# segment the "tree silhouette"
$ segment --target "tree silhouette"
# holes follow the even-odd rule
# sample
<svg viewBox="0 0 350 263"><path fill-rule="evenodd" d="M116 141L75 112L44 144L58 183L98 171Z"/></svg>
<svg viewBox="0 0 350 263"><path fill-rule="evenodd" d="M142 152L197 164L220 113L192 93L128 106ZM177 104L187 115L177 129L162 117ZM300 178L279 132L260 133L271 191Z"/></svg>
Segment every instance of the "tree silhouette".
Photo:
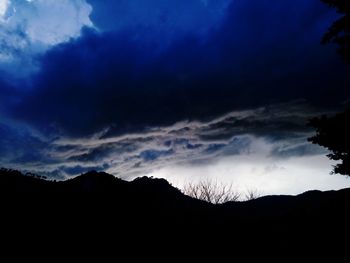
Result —
<svg viewBox="0 0 350 263"><path fill-rule="evenodd" d="M350 0L321 0L332 8L336 8L337 12L341 15L341 18L334 22L322 39L322 44L334 43L338 45L338 53L342 56L344 60L350 63Z"/></svg>
<svg viewBox="0 0 350 263"><path fill-rule="evenodd" d="M350 113L350 109L349 109L332 117L323 116L318 118L311 119L310 123L316 130L316 135L308 139L312 143L320 145L330 150L331 152L328 156L331 160L341 161L341 163L334 166L333 173L336 173L350 176Z"/></svg>

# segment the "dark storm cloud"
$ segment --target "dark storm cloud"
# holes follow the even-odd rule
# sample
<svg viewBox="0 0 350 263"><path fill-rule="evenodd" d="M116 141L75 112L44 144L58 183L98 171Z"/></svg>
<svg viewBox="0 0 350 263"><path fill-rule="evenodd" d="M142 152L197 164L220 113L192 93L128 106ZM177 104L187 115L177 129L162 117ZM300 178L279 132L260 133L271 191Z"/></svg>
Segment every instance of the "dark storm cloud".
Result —
<svg viewBox="0 0 350 263"><path fill-rule="evenodd" d="M204 33L219 22L222 18L222 14L229 4L231 0L166 0L132 1L123 1L107 0L103 1L95 0L87 0L93 6L94 10L91 17L98 28L109 31L116 30L127 27L135 27L142 26L152 29L153 33L165 33L170 38L177 34L182 34L189 31L195 31L199 34Z"/></svg>
<svg viewBox="0 0 350 263"><path fill-rule="evenodd" d="M63 179L73 175L77 175L92 170L102 170L110 168L106 165L101 164L91 165L87 165L85 160L81 160L80 162L71 162L67 156L74 155L78 155L83 153L85 147L80 147L68 145L54 145L55 139L48 138L27 127L11 121L7 119L3 119L4 123L0 122L0 166L20 170L24 172L32 172L47 176L48 178L59 179ZM102 155L100 159L104 159Z"/></svg>
<svg viewBox="0 0 350 263"><path fill-rule="evenodd" d="M160 168L180 164L197 164L206 163L226 156L254 154L254 145L262 141L271 148L266 151L274 158L289 158L295 156L308 156L325 153L319 148L308 144L306 138L310 136L310 131L305 125L304 128L291 126L286 137L286 129L283 124L286 119L306 121L309 117L323 113L298 102L281 105L258 108L253 110L232 112L223 116L203 122L197 121L186 121L167 126L146 129L141 133L134 133L105 137L107 131L83 138L75 139L64 137L58 138L50 143L50 148L42 152L38 150L43 155L50 157L50 161L42 164L41 169L62 176L69 177L91 169L100 170L106 170L121 177L129 178L139 175L144 175ZM259 130L251 129L251 124L243 121L229 122L233 119L238 120L248 119L263 123L266 118L270 121L261 126ZM224 137L216 136L218 127L227 135ZM210 138L202 136L204 134L213 134ZM271 133L271 125L275 130ZM241 133L244 129L247 133Z"/></svg>
<svg viewBox="0 0 350 263"><path fill-rule="evenodd" d="M202 163L229 155L251 154L253 145L263 140L273 158L288 158L294 156L319 154L321 150L307 144L306 139L311 131L305 126L308 119L328 110L328 106L336 105L349 98L349 88L348 68L340 62L333 46L320 46L320 41L335 15L317 0L308 1L300 0L293 1L265 0L230 1L231 5L225 6L226 1L217 1L219 6L205 9L203 4L214 5L214 1L154 1L154 7L141 6L138 10L130 9L138 1L90 1L94 8L92 19L98 29L84 29L79 37L53 47L35 60L40 70L27 79L15 81L2 73L0 77L0 115L17 122L0 126L0 164L6 166L19 167L60 178L69 177L92 169L108 171L120 176L129 177L147 173L162 167L182 163ZM28 131L21 131L17 123L26 124ZM302 98L304 103L285 103ZM114 10L118 10L121 16L116 16ZM124 10L131 10L131 16ZM190 13L180 13L186 9ZM41 135L35 135L35 131L39 131Z"/></svg>
<svg viewBox="0 0 350 263"><path fill-rule="evenodd" d="M0 104L0 108L3 112L4 111L8 103L8 102L13 96L14 95L12 89L8 83L6 83L6 81L0 77L0 88L1 86L0 93L0 102L3 102Z"/></svg>
<svg viewBox="0 0 350 263"><path fill-rule="evenodd" d="M236 115L229 115L217 121L212 122L208 126L203 128L199 134L200 138L207 141L224 140L231 138L234 135L238 135L251 134L256 136L267 137L274 140L281 140L292 137L299 134L304 134L311 131L311 127L308 127L308 121L318 110L307 105L302 101L296 101L286 104L281 104L266 106L253 110L248 110Z"/></svg>
<svg viewBox="0 0 350 263"><path fill-rule="evenodd" d="M60 170L64 173L69 176L74 176L79 175L85 173L89 171L101 171L107 169L108 169L108 167L107 165L103 166L89 166L83 167L85 166L76 165L78 166L68 167L60 167Z"/></svg>
<svg viewBox="0 0 350 263"><path fill-rule="evenodd" d="M201 35L196 34L195 28L178 35L174 29L172 41L165 43L162 32L154 33L155 26L144 27L128 24L108 32L85 30L79 39L55 47L44 55L41 61L41 72L32 78L33 88L28 92L23 92L20 103L12 110L14 116L46 131L58 131L77 137L90 134L108 128L110 132L106 136L139 131L153 126L168 125L181 120L204 120L233 110L256 107L265 103L286 101L298 98L304 98L316 104L338 103L349 96L348 86L350 82L345 73L348 69L340 63L332 47L320 46L320 39L335 15L318 1L251 1L234 1L228 6L217 27ZM149 19L153 21L153 17L142 16L142 19ZM106 13L107 20L115 19ZM101 4L90 2L98 8ZM95 17L97 24L103 20ZM129 5L120 1L120 5ZM250 125L258 127L260 123ZM101 13L95 15L101 17Z"/></svg>
<svg viewBox="0 0 350 263"><path fill-rule="evenodd" d="M244 111L236 111L205 121L184 121L169 125L157 127L150 127L138 132L111 136L108 129L89 136L74 139L64 136L48 138L16 124L0 124L0 163L5 166L39 173L48 177L57 179L68 178L92 170L104 170L124 178L132 178L139 175L144 175L160 168L181 164L206 164L224 157L238 155L249 155L254 153L257 144L262 143L268 146L267 152L275 159L280 158L289 158L295 156L307 156L325 153L321 149L308 143L306 139L311 135L310 129L305 125L285 125L285 123L306 123L310 117L324 113L315 108L311 108L303 102L298 101L291 103L268 106ZM259 123L258 128L253 123Z"/></svg>
<svg viewBox="0 0 350 263"><path fill-rule="evenodd" d="M10 126L0 122L0 163L9 165L19 163L26 165L32 163L41 161L46 162L50 162L49 158L47 158L43 152L36 149L46 149L50 143L37 136L34 136L29 130L25 130L19 127Z"/></svg>

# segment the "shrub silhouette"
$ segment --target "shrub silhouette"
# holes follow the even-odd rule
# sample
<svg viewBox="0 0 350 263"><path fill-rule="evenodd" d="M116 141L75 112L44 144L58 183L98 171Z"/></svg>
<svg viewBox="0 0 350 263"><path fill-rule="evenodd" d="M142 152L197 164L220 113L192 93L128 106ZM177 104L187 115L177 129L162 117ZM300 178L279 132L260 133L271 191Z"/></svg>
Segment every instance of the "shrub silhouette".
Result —
<svg viewBox="0 0 350 263"><path fill-rule="evenodd" d="M334 166L333 173L336 173L350 176L350 112L350 108L344 112L331 117L324 116L312 119L309 124L315 128L316 128L316 135L308 139L312 143L320 145L326 148L332 152L327 156L332 160L341 161L341 163Z"/></svg>
<svg viewBox="0 0 350 263"><path fill-rule="evenodd" d="M220 204L228 202L247 201L254 200L262 196L258 189L248 189L245 194L243 194L235 190L234 189L232 184L226 185L228 184L220 183L208 179L198 182L200 183L188 183L184 186L183 191L184 194L193 198L201 200L209 203L216 204Z"/></svg>
<svg viewBox="0 0 350 263"><path fill-rule="evenodd" d="M257 190L259 189L248 189L245 195L245 200L247 201L254 200L260 197L261 197L261 193Z"/></svg>
<svg viewBox="0 0 350 263"><path fill-rule="evenodd" d="M200 182L196 184L194 183L190 183L186 184L183 190L184 194L194 198L208 202L213 204L217 204L224 203L232 201L238 201L241 196L242 195L234 190L232 184L228 185L207 179Z"/></svg>

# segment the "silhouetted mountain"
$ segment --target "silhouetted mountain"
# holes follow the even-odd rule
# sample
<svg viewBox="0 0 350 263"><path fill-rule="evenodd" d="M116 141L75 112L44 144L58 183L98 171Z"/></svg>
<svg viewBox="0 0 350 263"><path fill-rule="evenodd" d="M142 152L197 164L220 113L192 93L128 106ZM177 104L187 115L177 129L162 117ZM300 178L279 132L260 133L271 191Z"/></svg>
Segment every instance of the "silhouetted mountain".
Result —
<svg viewBox="0 0 350 263"><path fill-rule="evenodd" d="M333 260L349 262L348 243L341 238L349 238L350 189L324 192L312 191L296 196L268 196L245 202L231 202L219 205L213 205L184 195L165 180L143 177L130 182L124 181L106 173L91 172L70 180L59 182L48 181L16 172L2 169L0 173L0 180L2 212L3 226L8 226L9 236L20 235L21 241L30 243L33 236L54 242L63 237L66 246L74 246L87 243L90 250L99 241L105 245L117 243L123 247L131 246L135 248L158 246L177 246L170 248L186 249L198 246L204 250L197 256L202 257L209 252L222 254L234 250L237 255L247 248L254 252L248 258L264 258L268 255L274 256L286 253L287 258L314 259L324 259L328 255ZM182 240L174 245L175 240ZM229 250L221 251L224 247ZM155 239L155 243L150 242Z"/></svg>

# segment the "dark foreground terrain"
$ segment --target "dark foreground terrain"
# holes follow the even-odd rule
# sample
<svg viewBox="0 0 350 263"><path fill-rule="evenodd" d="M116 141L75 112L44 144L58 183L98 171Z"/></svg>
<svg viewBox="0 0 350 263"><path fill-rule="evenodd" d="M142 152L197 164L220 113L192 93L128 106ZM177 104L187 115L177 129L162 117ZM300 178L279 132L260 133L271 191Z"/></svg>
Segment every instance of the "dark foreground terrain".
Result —
<svg viewBox="0 0 350 263"><path fill-rule="evenodd" d="M112 255L116 258L128 249L135 252L127 255L130 257L144 255L140 251L144 249L151 253L167 252L175 257L189 252L198 259L213 255L218 258L224 255L237 259L238 255L244 257L245 261L273 259L279 262L313 260L329 260L333 262L350 262L350 230L350 189L325 192L313 191L297 196L269 196L246 202L232 202L220 205L212 205L186 196L167 182L160 179L142 178L127 182L105 173L92 172L64 182L52 182L25 175L15 171L0 170L2 238L8 249L15 249L23 246L35 251L50 251L57 256L64 251L79 251L80 256L88 258L96 253L101 256ZM20 253L12 253L13 257L24 255ZM171 260L168 255L165 261Z"/></svg>

